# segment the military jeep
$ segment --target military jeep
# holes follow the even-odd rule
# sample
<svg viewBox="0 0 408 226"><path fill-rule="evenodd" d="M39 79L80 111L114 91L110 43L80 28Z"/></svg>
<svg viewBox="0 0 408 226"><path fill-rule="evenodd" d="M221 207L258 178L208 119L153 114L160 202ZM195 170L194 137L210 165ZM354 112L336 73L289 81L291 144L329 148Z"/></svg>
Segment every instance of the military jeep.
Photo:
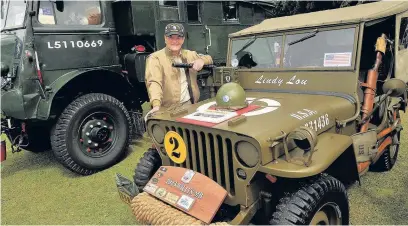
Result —
<svg viewBox="0 0 408 226"><path fill-rule="evenodd" d="M248 224L349 224L349 203L346 188L348 184L355 183L368 170L384 171L391 170L397 159L400 135L402 128L400 114L406 110L407 101L408 63L407 35L408 2L378 2L363 5L278 18L268 19L259 24L229 35L229 44L226 67L216 67L211 81L214 88L213 98L196 104L191 107L165 109L147 118L147 130L154 144L144 155L136 166L134 178L135 190L128 200L138 221L148 224L192 223L191 219L180 222L183 217L192 217L204 223ZM196 212L209 210L213 207L208 219ZM126 198L126 188L119 193Z"/></svg>

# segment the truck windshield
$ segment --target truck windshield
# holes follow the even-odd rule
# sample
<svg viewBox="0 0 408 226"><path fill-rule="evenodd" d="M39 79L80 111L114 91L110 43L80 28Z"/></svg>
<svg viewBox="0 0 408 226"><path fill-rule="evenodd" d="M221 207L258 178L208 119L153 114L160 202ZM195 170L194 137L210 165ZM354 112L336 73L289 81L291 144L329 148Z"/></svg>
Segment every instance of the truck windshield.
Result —
<svg viewBox="0 0 408 226"><path fill-rule="evenodd" d="M16 28L22 27L24 23L25 16L26 10L26 5L25 1L21 0L22 1L16 0L1 0L1 30Z"/></svg>
<svg viewBox="0 0 408 226"><path fill-rule="evenodd" d="M286 34L285 43L282 45L282 36L263 37L259 37L243 51L238 51L247 43L254 39L250 37L242 39L233 39L232 45L231 65L243 68L263 68L263 69L280 67L287 68L316 68L339 67L352 67L352 58L354 50L355 28L348 28L344 29L320 31L315 30L293 34ZM280 53L284 50L283 54ZM281 58L283 55L283 61Z"/></svg>

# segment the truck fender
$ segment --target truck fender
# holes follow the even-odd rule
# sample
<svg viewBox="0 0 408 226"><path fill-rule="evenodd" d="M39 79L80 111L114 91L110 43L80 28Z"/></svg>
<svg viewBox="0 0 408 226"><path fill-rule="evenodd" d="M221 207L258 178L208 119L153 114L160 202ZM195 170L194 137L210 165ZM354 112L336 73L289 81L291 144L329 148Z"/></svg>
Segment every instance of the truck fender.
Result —
<svg viewBox="0 0 408 226"><path fill-rule="evenodd" d="M277 160L260 167L259 171L268 174L279 177L288 178L301 178L310 177L318 174L327 172L329 173L340 174L347 171L349 173L348 178L343 179L359 179L356 156L354 154L354 149L352 143L352 138L349 136L331 133L325 133L318 136L318 142L316 146L317 150L312 157L312 163L308 166L303 165L296 163L290 163L285 160L285 156L282 156ZM338 175L331 175L336 177Z"/></svg>
<svg viewBox="0 0 408 226"><path fill-rule="evenodd" d="M89 77L96 74L96 73L100 74L104 74L104 76L118 76L118 82L121 86L125 85L131 87L131 86L123 76L123 75L113 71L99 68L98 69L86 70L74 70L67 73L61 76L53 82L46 89L51 91L46 94L48 94L46 99L41 99L38 105L37 110L37 119L47 120L50 115L52 104L59 91L63 89L65 86L69 85L72 81L81 76L81 78L87 78L85 77L91 78Z"/></svg>

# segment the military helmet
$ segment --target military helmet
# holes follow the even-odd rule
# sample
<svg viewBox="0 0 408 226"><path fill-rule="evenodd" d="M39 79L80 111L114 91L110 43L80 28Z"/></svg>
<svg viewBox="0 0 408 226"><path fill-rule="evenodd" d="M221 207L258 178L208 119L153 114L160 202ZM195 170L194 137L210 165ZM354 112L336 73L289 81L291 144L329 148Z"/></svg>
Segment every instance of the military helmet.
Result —
<svg viewBox="0 0 408 226"><path fill-rule="evenodd" d="M248 106L248 104L246 100L246 95L244 89L238 84L234 82L230 82L225 84L221 86L216 95L216 104L215 108L218 109L229 109L234 110L243 108Z"/></svg>

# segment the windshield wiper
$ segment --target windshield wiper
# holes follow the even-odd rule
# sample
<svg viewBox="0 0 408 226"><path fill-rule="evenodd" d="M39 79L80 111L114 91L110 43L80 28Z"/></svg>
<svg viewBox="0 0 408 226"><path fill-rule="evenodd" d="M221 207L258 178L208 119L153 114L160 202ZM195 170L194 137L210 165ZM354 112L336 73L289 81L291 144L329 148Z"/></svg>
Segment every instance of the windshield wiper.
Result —
<svg viewBox="0 0 408 226"><path fill-rule="evenodd" d="M293 41L287 44L290 46L297 43L301 42L313 37L319 32L318 29L315 29L312 34L307 35L297 40Z"/></svg>
<svg viewBox="0 0 408 226"><path fill-rule="evenodd" d="M239 54L241 52L251 45L256 41L257 37L255 36L253 36L251 40L250 40L239 50L235 53L235 55Z"/></svg>

